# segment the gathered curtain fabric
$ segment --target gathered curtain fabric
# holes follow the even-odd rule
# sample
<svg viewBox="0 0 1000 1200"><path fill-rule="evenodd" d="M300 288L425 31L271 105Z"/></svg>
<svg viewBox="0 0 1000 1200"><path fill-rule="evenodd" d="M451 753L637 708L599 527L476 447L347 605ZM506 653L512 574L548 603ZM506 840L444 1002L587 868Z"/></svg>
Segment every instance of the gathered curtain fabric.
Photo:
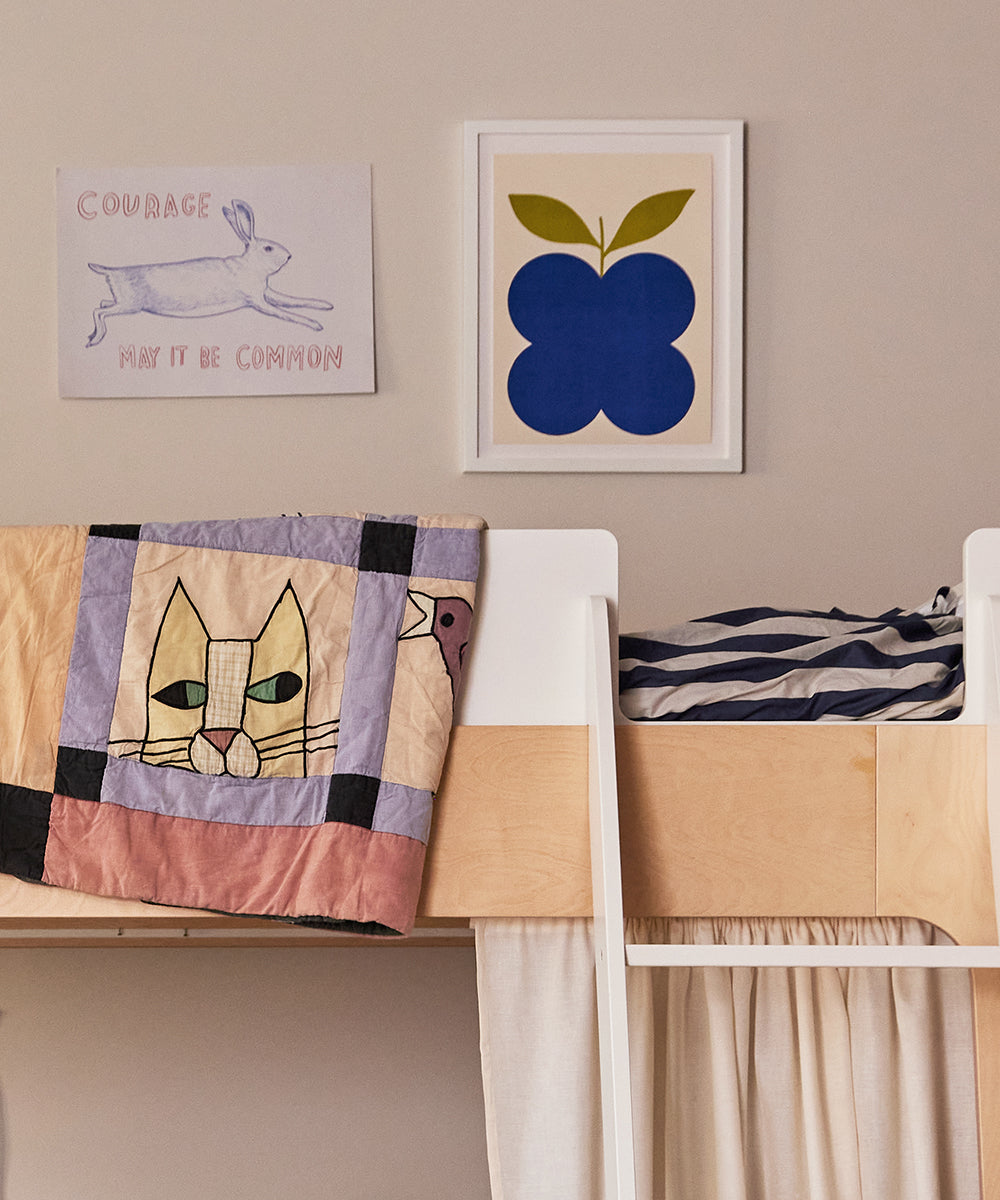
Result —
<svg viewBox="0 0 1000 1200"><path fill-rule="evenodd" d="M969 1200L980 1195L971 983L968 972L959 969L661 967L628 969L629 1033L638 1200ZM484 1091L493 1200L603 1200L599 1065L592 923L586 919L490 919L475 922ZM949 939L932 925L910 919L670 919L627 921L627 941L657 943L936 944Z"/></svg>

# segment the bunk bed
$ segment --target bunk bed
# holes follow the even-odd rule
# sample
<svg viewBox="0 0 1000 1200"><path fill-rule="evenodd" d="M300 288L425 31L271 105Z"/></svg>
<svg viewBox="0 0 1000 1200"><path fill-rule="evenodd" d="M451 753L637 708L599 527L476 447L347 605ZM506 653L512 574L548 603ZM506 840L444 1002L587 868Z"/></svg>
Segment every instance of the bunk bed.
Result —
<svg viewBox="0 0 1000 1200"><path fill-rule="evenodd" d="M1000 823L989 819L999 708L994 640L1000 593L1000 531L979 531L966 544L966 701L956 721L927 724L629 724L615 702L617 547L610 533L588 530L486 531L473 643L435 806L416 929L396 946L468 944L474 916L595 916L607 1196L633 1200L625 990L628 966L695 962L764 965L964 966L974 970L983 1194L1000 1197L1000 1143L993 1133L1000 1115L1000 967L991 847ZM345 934L76 893L0 876L0 945L357 945L358 938ZM906 915L933 922L955 939L952 947L627 947L622 936L624 915Z"/></svg>

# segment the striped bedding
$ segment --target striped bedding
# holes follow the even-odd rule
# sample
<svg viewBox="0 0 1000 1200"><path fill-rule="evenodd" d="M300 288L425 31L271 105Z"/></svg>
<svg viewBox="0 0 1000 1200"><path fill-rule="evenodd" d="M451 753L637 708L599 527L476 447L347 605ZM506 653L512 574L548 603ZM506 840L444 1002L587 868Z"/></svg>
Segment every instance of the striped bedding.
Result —
<svg viewBox="0 0 1000 1200"><path fill-rule="evenodd" d="M625 716L636 721L740 721L949 720L958 715L963 704L962 589L944 587L927 604L913 610L895 609L871 619L834 609L829 612L748 608L712 615L662 631L623 635L620 639L620 705Z"/></svg>

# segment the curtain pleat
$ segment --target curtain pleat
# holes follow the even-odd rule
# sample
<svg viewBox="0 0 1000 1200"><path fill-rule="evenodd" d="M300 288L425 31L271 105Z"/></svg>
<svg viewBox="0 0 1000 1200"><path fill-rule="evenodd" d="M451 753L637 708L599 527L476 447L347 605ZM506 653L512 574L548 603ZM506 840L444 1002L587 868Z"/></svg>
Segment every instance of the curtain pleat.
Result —
<svg viewBox="0 0 1000 1200"><path fill-rule="evenodd" d="M968 973L959 969L629 968L628 993L637 1186L640 1200L961 1200L979 1197L979 1178L971 989ZM493 1200L602 1200L599 1079L592 929L589 920L491 919L476 922L481 1041ZM925 944L949 940L931 925L903 919L704 919L630 920L626 937L636 942Z"/></svg>

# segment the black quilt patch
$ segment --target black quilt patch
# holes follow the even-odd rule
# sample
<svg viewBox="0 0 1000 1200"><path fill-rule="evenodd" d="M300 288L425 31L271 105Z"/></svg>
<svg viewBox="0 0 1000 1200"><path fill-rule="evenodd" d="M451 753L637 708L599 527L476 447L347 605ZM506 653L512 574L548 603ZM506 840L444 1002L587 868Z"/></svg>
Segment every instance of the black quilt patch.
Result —
<svg viewBox="0 0 1000 1200"><path fill-rule="evenodd" d="M44 859L49 826L52 795L48 793L6 784L0 784L0 871L29 881L41 881L44 869Z"/></svg>
<svg viewBox="0 0 1000 1200"><path fill-rule="evenodd" d="M76 799L96 802L100 802L104 771L107 761L107 753L64 746L59 745L58 749L54 793Z"/></svg>
<svg viewBox="0 0 1000 1200"><path fill-rule="evenodd" d="M416 527L408 524L389 522L365 521L363 526L358 566L359 570L395 574L407 576L411 574L416 532Z"/></svg>
<svg viewBox="0 0 1000 1200"><path fill-rule="evenodd" d="M88 528L89 536L123 540L138 541L140 534L141 526L137 524L93 524Z"/></svg>
<svg viewBox="0 0 1000 1200"><path fill-rule="evenodd" d="M354 825L371 829L373 822L380 781L376 778L358 774L345 774L331 775L328 797L326 820Z"/></svg>

